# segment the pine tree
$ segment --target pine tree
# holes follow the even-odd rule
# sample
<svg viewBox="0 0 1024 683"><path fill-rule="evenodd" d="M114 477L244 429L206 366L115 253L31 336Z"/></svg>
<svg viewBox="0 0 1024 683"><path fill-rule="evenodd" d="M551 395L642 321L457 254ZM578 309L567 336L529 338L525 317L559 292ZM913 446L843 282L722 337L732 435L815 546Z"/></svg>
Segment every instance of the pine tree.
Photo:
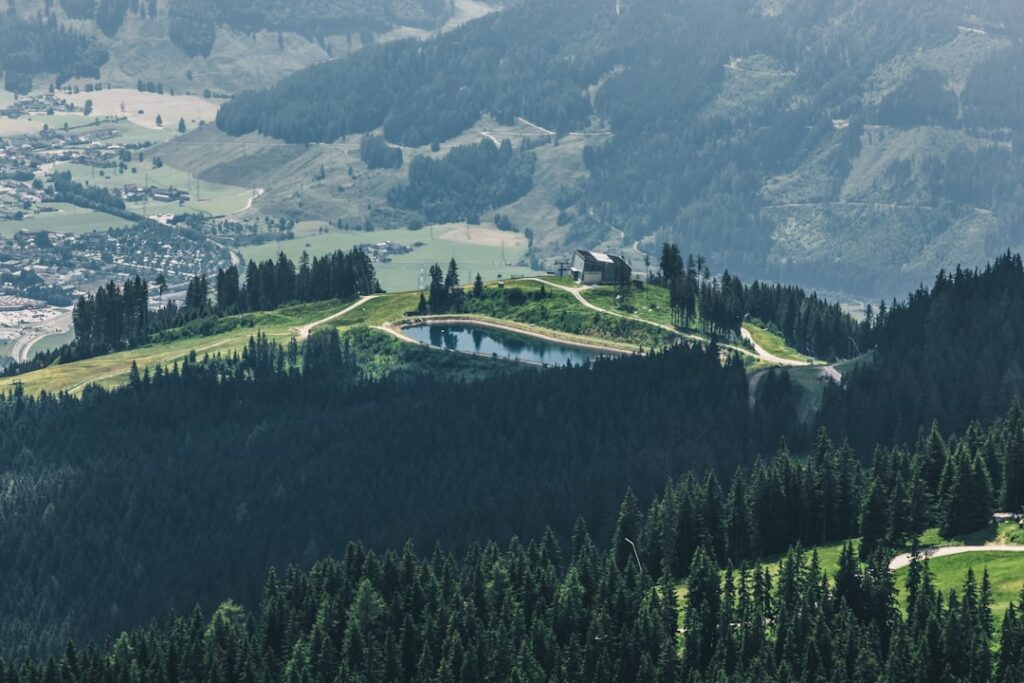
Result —
<svg viewBox="0 0 1024 683"><path fill-rule="evenodd" d="M851 542L847 541L840 554L838 571L835 576L834 594L837 601L842 601L856 613L863 609L862 600L863 600L859 565Z"/></svg>
<svg viewBox="0 0 1024 683"><path fill-rule="evenodd" d="M860 553L861 559L866 559L878 549L886 548L890 545L892 533L892 525L890 517L891 508L885 492L881 484L876 479L872 479L868 487L861 516L861 536Z"/></svg>
<svg viewBox="0 0 1024 683"><path fill-rule="evenodd" d="M1005 434L1002 458L1003 463L1002 488L1000 495L1001 509L1005 511L1018 512L1024 509L1024 412L1019 402L1015 401L1005 422L1004 430Z"/></svg>
<svg viewBox="0 0 1024 683"><path fill-rule="evenodd" d="M735 562L750 559L753 555L751 549L751 524L745 486L744 482L745 478L742 470L738 470L733 478L726 506L726 518L728 557Z"/></svg>
<svg viewBox="0 0 1024 683"><path fill-rule="evenodd" d="M613 558L617 567L625 572L629 566L635 566L638 561L636 557L639 553L640 533L642 526L642 518L637 500L631 489L627 489L624 499L620 507L619 514L611 544Z"/></svg>
<svg viewBox="0 0 1024 683"><path fill-rule="evenodd" d="M704 671L714 655L718 645L720 604L721 596L718 569L712 557L701 547L695 552L687 585L687 595L684 607L684 634L683 661L684 675Z"/></svg>

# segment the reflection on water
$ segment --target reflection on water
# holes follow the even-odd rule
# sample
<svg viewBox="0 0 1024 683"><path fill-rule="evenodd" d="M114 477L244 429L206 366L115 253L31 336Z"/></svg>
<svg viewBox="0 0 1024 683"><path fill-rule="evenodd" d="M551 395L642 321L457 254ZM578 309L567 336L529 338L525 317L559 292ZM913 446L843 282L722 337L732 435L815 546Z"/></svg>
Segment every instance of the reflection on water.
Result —
<svg viewBox="0 0 1024 683"><path fill-rule="evenodd" d="M570 362L574 365L580 365L610 353L556 342L498 329L469 324L439 324L433 325L421 324L404 328L403 332L411 338L438 348L455 351L480 354L508 359L562 366Z"/></svg>

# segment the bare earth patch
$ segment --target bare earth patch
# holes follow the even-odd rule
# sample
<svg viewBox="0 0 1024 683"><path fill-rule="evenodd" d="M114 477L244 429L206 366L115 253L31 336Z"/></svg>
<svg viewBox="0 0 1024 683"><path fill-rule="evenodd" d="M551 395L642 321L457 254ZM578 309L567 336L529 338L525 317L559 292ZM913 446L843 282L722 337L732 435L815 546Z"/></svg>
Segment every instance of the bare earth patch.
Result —
<svg viewBox="0 0 1024 683"><path fill-rule="evenodd" d="M466 244L473 244L481 246L499 247L503 245L512 248L524 248L528 245L526 238L520 233L501 231L493 227L479 226L473 226L463 223L459 224L448 224L437 226L439 233L439 238L443 240Z"/></svg>

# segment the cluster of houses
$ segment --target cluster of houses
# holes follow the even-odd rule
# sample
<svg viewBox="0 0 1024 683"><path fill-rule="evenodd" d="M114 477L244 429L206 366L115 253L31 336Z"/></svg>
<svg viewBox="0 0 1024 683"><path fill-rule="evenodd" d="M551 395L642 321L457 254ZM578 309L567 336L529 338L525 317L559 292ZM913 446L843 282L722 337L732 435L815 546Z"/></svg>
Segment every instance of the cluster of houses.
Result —
<svg viewBox="0 0 1024 683"><path fill-rule="evenodd" d="M417 247L424 246L422 242L418 242L412 245L397 244L391 241L368 244L361 244L357 247L365 252L372 261L380 263L387 263L391 262L393 256L411 253Z"/></svg>
<svg viewBox="0 0 1024 683"><path fill-rule="evenodd" d="M0 221L9 220L20 220L26 212L33 211L37 213L51 211L54 209L43 204L43 192L25 183L9 179L0 179Z"/></svg>
<svg viewBox="0 0 1024 683"><path fill-rule="evenodd" d="M164 203L179 202L188 202L190 198L190 192L172 187L163 188L154 186L145 187L134 184L128 184L118 191L119 196L126 202L139 202L151 200Z"/></svg>
<svg viewBox="0 0 1024 683"><path fill-rule="evenodd" d="M34 173L45 166L60 162L65 162L101 168L116 168L128 150L139 148L139 145L127 145L114 142L121 133L115 128L97 128L86 131L65 131L49 129L35 133L0 137L0 174L10 177Z"/></svg>
<svg viewBox="0 0 1024 683"><path fill-rule="evenodd" d="M55 113L66 113L75 111L75 105L57 97L53 94L46 93L38 95L20 97L7 106L0 110L0 116L15 119L25 116L42 115L51 115Z"/></svg>

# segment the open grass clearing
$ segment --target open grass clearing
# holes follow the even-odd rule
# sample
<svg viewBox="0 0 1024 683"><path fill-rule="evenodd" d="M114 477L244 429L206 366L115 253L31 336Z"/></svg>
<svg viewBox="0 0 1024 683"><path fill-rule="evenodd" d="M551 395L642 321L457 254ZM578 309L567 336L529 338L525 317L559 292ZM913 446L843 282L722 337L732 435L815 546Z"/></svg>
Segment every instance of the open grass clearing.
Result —
<svg viewBox="0 0 1024 683"><path fill-rule="evenodd" d="M39 232L39 231L72 233L79 234L116 227L125 227L133 224L131 221L109 214L64 203L50 203L42 205L57 211L34 213L28 213L23 220L0 221L0 236L10 237L20 231Z"/></svg>
<svg viewBox="0 0 1024 683"><path fill-rule="evenodd" d="M0 117L0 136L39 133L46 127L56 130L63 130L66 125L69 131L82 133L97 129L113 129L118 131L118 135L108 141L115 144L148 143L156 144L166 141L178 135L176 129L149 129L118 118L101 117L93 115L86 117L79 112L71 113L62 112L50 115L46 114L35 114L14 119Z"/></svg>
<svg viewBox="0 0 1024 683"><path fill-rule="evenodd" d="M303 230L308 234L291 239L242 248L242 254L248 260L262 261L275 258L282 251L296 261L305 250L311 257L330 253L339 249L348 250L360 244L369 244L388 241L404 245L422 244L410 253L394 255L389 263L375 263L377 274L383 288L389 291L404 291L415 290L422 284L426 284L430 266L436 263L444 268L453 257L457 261L462 281L467 284L479 273L487 281L535 274L529 267L507 265L519 262L525 257L525 244L497 246L469 241L460 242L442 238L444 234L453 230L450 226L443 230L438 228L379 230L371 232L330 230L325 233L315 234L317 223L305 223Z"/></svg>
<svg viewBox="0 0 1024 683"><path fill-rule="evenodd" d="M993 598L992 609L997 627L1001 624L1004 612L1011 601L1019 601L1024 584L1024 553L1000 551L985 551L933 558L927 562L936 589L947 595L950 590L961 591L969 569L973 568L979 588L983 571L988 568ZM921 544L958 545L971 545L993 541L1011 544L1024 543L1024 537L1015 523L1006 523L954 539L940 539L934 528L921 535ZM804 549L809 564L812 551L817 553L819 565L831 579L835 576L845 541ZM904 611L906 606L905 583L909 569L905 567L894 572L898 606ZM772 556L761 560L759 565L768 569L773 578L778 576L783 556ZM685 583L677 586L677 595L681 601L687 596ZM854 551L858 549L860 539L852 539Z"/></svg>
<svg viewBox="0 0 1024 683"><path fill-rule="evenodd" d="M136 125L156 130L169 129L176 132L179 120L183 118L190 129L202 122L212 123L215 119L221 102L188 95L176 95L141 92L136 89L117 88L90 93L82 92L62 97L75 104L79 109L83 109L86 101L91 100L93 104L93 114L100 116L123 116ZM158 114L162 118L163 126L155 124Z"/></svg>
<svg viewBox="0 0 1024 683"><path fill-rule="evenodd" d="M122 173L114 169L103 169L77 164L60 164L58 168L70 172L76 181L93 186L116 190L128 185L148 185L187 190L191 198L181 206L176 202L163 203L155 201L141 202L131 202L127 204L129 210L149 216L166 213L194 212L217 216L244 209L253 195L251 188L196 181L188 172L165 165L160 168L152 168L148 158L143 163L130 165L128 170Z"/></svg>
<svg viewBox="0 0 1024 683"><path fill-rule="evenodd" d="M209 336L182 338L66 364L60 364L15 377L0 379L0 393L9 391L19 382L27 394L36 394L42 391L79 393L88 383L108 387L121 385L127 382L132 362L136 362L140 369L153 369L159 365L168 367L186 358L193 350L200 358L205 354L226 354L241 350L258 331L275 341L285 343L295 335L299 326L326 318L352 302L326 301L292 306L274 311L246 314L237 317L242 325L231 330Z"/></svg>
<svg viewBox="0 0 1024 683"><path fill-rule="evenodd" d="M943 547L972 546L984 545L989 543L1000 544L1024 545L1024 531L1014 522L1006 522L998 524L993 524L981 530L951 538L943 538L939 533L938 528L931 528L925 531L919 538L919 544L922 548L929 547L939 548Z"/></svg>
<svg viewBox="0 0 1024 683"><path fill-rule="evenodd" d="M988 552L967 553L929 559L928 566L935 588L946 596L952 590L961 593L968 571L973 569L979 588L983 573L987 569L992 590L992 611L996 627L1000 627L1006 609L1011 601L1019 602L1024 588L1024 553L992 551ZM900 591L899 603L901 610L906 608L906 597L904 587L909 568L903 568L895 572L897 587Z"/></svg>
<svg viewBox="0 0 1024 683"><path fill-rule="evenodd" d="M631 315L650 322L662 325L673 325L669 293L667 288L645 284L642 289L632 289L624 302L620 302L618 288L610 286L593 287L580 292L586 300L602 308L620 313L624 315Z"/></svg>
<svg viewBox="0 0 1024 683"><path fill-rule="evenodd" d="M787 344L784 338L780 335L754 323L746 322L743 327L751 336L754 342L770 354L782 359L800 362L806 362L807 354L802 354Z"/></svg>

